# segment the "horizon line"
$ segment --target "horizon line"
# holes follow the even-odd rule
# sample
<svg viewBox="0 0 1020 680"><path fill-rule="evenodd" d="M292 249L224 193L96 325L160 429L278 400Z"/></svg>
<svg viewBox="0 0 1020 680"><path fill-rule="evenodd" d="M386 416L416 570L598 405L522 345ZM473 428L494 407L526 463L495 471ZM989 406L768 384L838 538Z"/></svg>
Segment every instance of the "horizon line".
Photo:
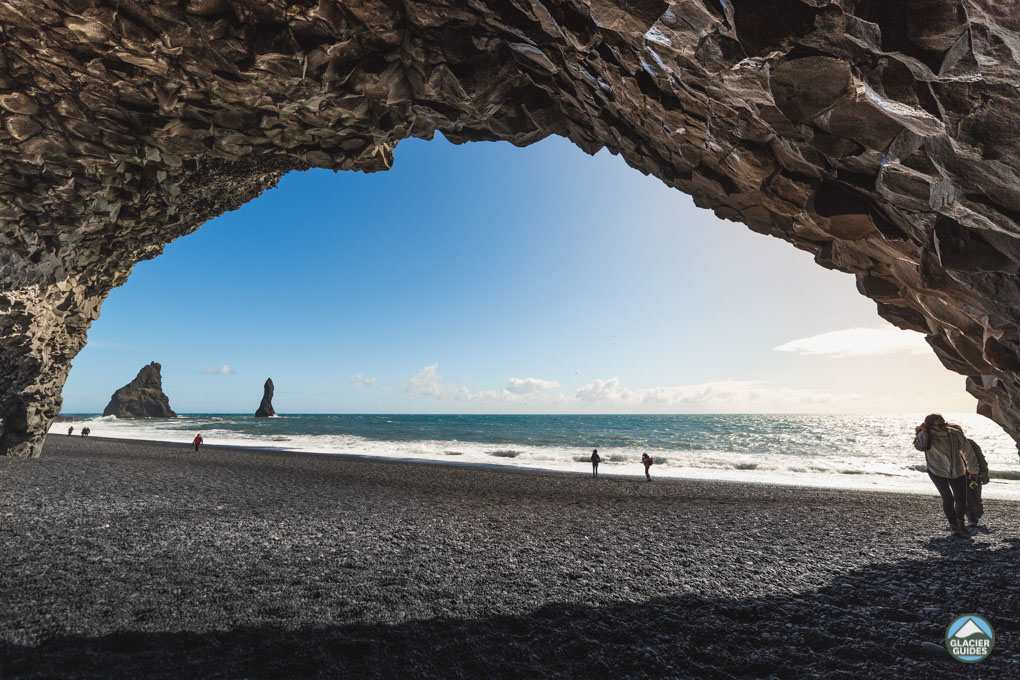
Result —
<svg viewBox="0 0 1020 680"><path fill-rule="evenodd" d="M661 412L538 412L516 413L466 412L389 412L385 411L371 412L359 412L296 411L285 413L277 413L275 417L321 415L368 416L563 416L704 416L708 415L739 416L757 415L778 416L845 416L849 415L872 416L911 416L924 411L912 411L877 413L853 411L817 411L813 412L745 411L737 412L715 411ZM200 416L223 415L257 417L250 411L198 411L178 412L176 416ZM77 412L61 412L57 416L95 416L104 417L100 411L81 411ZM942 414L965 415L982 415L974 411L964 411L942 410ZM167 420L171 418L123 418L123 420ZM941 412L937 410L929 412Z"/></svg>

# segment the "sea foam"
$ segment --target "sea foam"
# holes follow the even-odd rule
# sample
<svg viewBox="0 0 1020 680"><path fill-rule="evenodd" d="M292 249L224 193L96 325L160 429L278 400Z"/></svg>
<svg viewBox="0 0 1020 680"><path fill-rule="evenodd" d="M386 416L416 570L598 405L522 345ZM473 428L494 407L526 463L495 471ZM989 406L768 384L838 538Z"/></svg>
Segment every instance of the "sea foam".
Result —
<svg viewBox="0 0 1020 680"><path fill-rule="evenodd" d="M587 472L591 448L599 447L603 473L643 477L642 452L653 456L652 477L674 477L932 493L932 485L924 473L923 458L910 444L916 417L798 416L384 416L297 415L266 419L245 415L186 415L164 420L128 420L109 416L81 417L80 426L89 425L94 436L164 441L188 445L198 431L207 443L315 453L368 455L389 458L443 461ZM983 446L994 480L984 491L989 498L1020 498L1020 471L1013 442L990 421L966 414L954 416ZM50 432L64 436L67 423L57 423Z"/></svg>

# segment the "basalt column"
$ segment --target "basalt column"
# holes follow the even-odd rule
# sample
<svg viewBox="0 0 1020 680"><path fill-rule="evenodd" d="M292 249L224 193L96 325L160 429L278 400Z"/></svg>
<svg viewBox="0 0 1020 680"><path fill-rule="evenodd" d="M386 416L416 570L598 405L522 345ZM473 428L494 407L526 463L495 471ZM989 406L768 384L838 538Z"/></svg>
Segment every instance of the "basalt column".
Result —
<svg viewBox="0 0 1020 680"><path fill-rule="evenodd" d="M277 415L272 404L272 400L274 393L274 385L270 377L264 384L264 392L260 404L255 413L255 417L271 417Z"/></svg>
<svg viewBox="0 0 1020 680"><path fill-rule="evenodd" d="M591 154L606 147L638 170L692 195L698 204L810 253L820 265L853 273L860 292L876 301L878 314L903 328L921 331L945 367L964 375L981 412L1020 436L1020 132L1019 6L1015 0L475 0L469 3L428 0L151 0L0 0L0 454L36 455L50 419L58 412L65 374L107 292L124 281L135 261L157 255L164 244L271 187L285 171L312 167L370 171L389 169L399 140L442 133L451 141L504 140L523 146L558 133Z"/></svg>
<svg viewBox="0 0 1020 680"><path fill-rule="evenodd" d="M0 293L0 370L0 416L3 420L0 451L7 455L24 457L38 455L42 437L61 407L61 391L73 358L84 344L87 325L97 315L99 300L89 300L71 286L41 286L37 284L20 289Z"/></svg>

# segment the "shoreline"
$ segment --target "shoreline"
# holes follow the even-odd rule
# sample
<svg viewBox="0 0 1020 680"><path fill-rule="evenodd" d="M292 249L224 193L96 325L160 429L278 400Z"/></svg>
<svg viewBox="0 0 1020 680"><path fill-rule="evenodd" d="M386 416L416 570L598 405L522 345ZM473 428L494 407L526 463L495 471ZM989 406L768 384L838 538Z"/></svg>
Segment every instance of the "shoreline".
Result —
<svg viewBox="0 0 1020 680"><path fill-rule="evenodd" d="M937 497L679 479L652 483L617 475L598 480L579 474L344 456L207 446L197 455L184 446L158 442L55 436L40 459L0 459L0 573L4 574L6 605L0 609L0 649L5 678L336 677L691 677L726 680L738 677L945 677L961 670L941 646L946 627L957 614L976 611L989 618L998 635L994 653L979 669L984 679L1016 678L1020 669L1020 586L1018 582L1020 503L987 501L985 527L966 540L949 535Z"/></svg>
<svg viewBox="0 0 1020 680"><path fill-rule="evenodd" d="M761 470L721 469L652 465L653 483L669 483L683 480L801 488L902 494L916 496L937 496L937 491L923 472L918 471L916 478L902 477L892 478L888 475L855 472L841 473L782 472ZM317 451L294 448L231 443L225 444L206 444L202 448L294 455L330 456L342 459L399 462L409 464L450 466L501 471L516 471L528 474L558 474L591 477L590 463L576 462L577 470L563 465L539 465L515 463L510 458L499 462L468 461L425 456L415 457L405 454ZM991 482L983 487L984 499L1020 502L1020 480L994 477ZM165 447L178 450L183 447L193 452L188 442L93 435L88 439L116 442L134 442L141 445ZM644 471L627 472L619 470L620 464L603 461L598 476L644 482ZM46 437L64 438L68 435L51 431ZM78 432L70 438L81 438Z"/></svg>

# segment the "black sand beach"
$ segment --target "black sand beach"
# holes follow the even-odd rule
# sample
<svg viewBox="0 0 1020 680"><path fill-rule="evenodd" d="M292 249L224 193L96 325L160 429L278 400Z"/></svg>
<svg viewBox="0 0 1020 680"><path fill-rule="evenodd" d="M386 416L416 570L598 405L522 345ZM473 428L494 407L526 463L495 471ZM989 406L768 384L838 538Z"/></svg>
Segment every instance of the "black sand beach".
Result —
<svg viewBox="0 0 1020 680"><path fill-rule="evenodd" d="M421 464L208 447L199 454L168 444L50 436L41 460L0 459L0 677L7 678L293 677L564 678L1019 678L1020 663L1020 503L986 501L988 531L968 541L949 536L936 497L681 481L671 482ZM945 628L956 613L981 612L999 635L991 658L973 667L954 662L941 647Z"/></svg>

